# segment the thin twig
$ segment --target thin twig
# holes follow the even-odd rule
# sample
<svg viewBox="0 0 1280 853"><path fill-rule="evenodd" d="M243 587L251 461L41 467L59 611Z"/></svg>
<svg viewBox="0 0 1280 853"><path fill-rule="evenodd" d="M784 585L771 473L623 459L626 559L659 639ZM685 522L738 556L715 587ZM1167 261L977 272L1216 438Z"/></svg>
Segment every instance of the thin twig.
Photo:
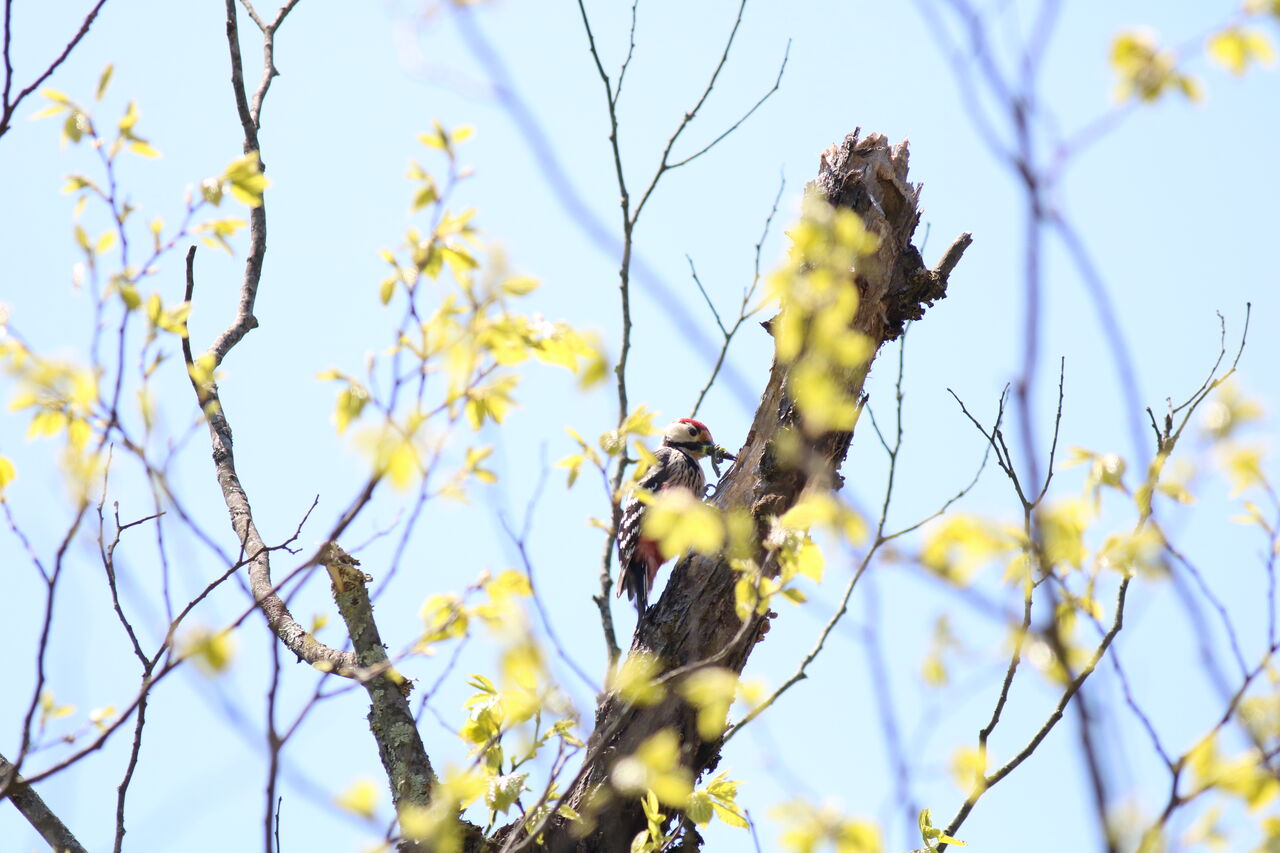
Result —
<svg viewBox="0 0 1280 853"><path fill-rule="evenodd" d="M1058 402L1056 414L1052 441L1044 483L1040 492L1036 499L1037 505L1041 502L1047 492L1054 473L1054 462L1059 438L1064 396L1065 356L1060 359L1060 372Z"/></svg>
<svg viewBox="0 0 1280 853"><path fill-rule="evenodd" d="M5 73L3 95L0 99L0 138L10 129L12 116L23 101L47 80L65 61L74 49L87 34L106 0L99 0L91 9L84 19L79 29L59 54L31 84L19 91L16 97L10 100L13 82L13 70L11 62L10 47L12 35L12 0L4 0L3 62Z"/></svg>
<svg viewBox="0 0 1280 853"><path fill-rule="evenodd" d="M759 311L760 306L750 307L760 280L760 268L762 247L767 238L785 187L785 175L781 175L779 187L763 226L761 234L754 247L754 268L751 283L744 289L739 309L738 318L731 329L726 329L713 303L698 278L691 258L687 255L694 279L712 311L723 338L720 350L711 373L700 392L688 417L696 417L703 402L719 375L734 337L745 322Z"/></svg>
<svg viewBox="0 0 1280 853"><path fill-rule="evenodd" d="M884 739L886 757L893 767L895 788L893 798L904 814L908 829L915 829L919 807L912 793L911 771L902 739L884 647L881 641L879 620L882 612L873 575L866 583L864 593L867 624L863 633L868 666L870 671L877 712Z"/></svg>
<svg viewBox="0 0 1280 853"><path fill-rule="evenodd" d="M627 54L621 66L614 91L611 100L615 109L621 95L624 79L634 54L638 4L639 0L633 0L631 10Z"/></svg>
<svg viewBox="0 0 1280 853"><path fill-rule="evenodd" d="M555 630L539 594L535 580L533 564L527 549L528 522L546 479L548 470L544 464L540 479L529 505L524 532L518 533L512 528L505 516L499 515L499 521L504 531L519 554L531 591L531 598L542 622L544 630L560 658L569 668L595 695L601 693L601 687L568 653Z"/></svg>
<svg viewBox="0 0 1280 853"><path fill-rule="evenodd" d="M743 115L705 146L692 154L676 162L669 164L668 170L675 169L685 165L702 156L735 131L761 106L774 94L779 90L788 60L792 40L788 39L783 58L776 77L773 86L752 105Z"/></svg>
<svg viewBox="0 0 1280 853"><path fill-rule="evenodd" d="M712 313L717 325L724 337L729 338L729 332L725 327L717 310L701 281L697 273L696 267L691 256L686 253L685 257L689 265L691 277Z"/></svg>
<svg viewBox="0 0 1280 853"><path fill-rule="evenodd" d="M1136 366L1107 287L1097 266L1084 243L1084 239L1069 221L1056 210L1048 213L1048 223L1057 232L1083 281L1090 296L1114 364L1119 376L1125 402L1125 417L1136 459L1145 463L1144 453L1146 445L1142 438L1141 411L1141 399Z"/></svg>
<svg viewBox="0 0 1280 853"><path fill-rule="evenodd" d="M1124 607L1131 576L1127 576L1121 581L1118 592L1113 624L1096 648L1088 664L1072 680L1061 696L1053 712L1046 720L1023 748L996 771L980 779L944 832L954 837L980 797L1011 773L1035 751L1060 720L1066 707L1092 673L1123 626ZM937 849L940 853L948 845L940 844Z"/></svg>

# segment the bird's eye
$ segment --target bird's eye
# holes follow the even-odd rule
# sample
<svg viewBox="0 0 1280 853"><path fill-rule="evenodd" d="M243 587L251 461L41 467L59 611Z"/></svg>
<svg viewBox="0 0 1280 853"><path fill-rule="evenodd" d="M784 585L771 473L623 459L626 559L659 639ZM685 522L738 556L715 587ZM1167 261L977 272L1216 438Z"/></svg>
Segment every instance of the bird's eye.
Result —
<svg viewBox="0 0 1280 853"><path fill-rule="evenodd" d="M690 436L696 435L697 431L695 427L691 426L687 426L687 429Z"/></svg>

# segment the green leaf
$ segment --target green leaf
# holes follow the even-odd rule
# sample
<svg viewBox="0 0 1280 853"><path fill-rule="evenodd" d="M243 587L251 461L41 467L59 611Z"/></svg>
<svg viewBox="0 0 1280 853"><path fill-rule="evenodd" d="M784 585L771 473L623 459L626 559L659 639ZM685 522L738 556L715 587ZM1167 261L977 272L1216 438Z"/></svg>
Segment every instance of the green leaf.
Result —
<svg viewBox="0 0 1280 853"><path fill-rule="evenodd" d="M30 116L30 120L38 120L58 115L66 111L68 107L61 103L54 103L46 106Z"/></svg>
<svg viewBox="0 0 1280 853"><path fill-rule="evenodd" d="M372 780L366 779L361 779L352 784L349 788L335 799L335 804L344 810L366 819L373 819L379 796L378 788Z"/></svg>
<svg viewBox="0 0 1280 853"><path fill-rule="evenodd" d="M464 274L478 267L478 262L468 253L462 249L443 246L438 250L442 259L456 275Z"/></svg>
<svg viewBox="0 0 1280 853"><path fill-rule="evenodd" d="M222 182L214 178L208 178L201 182L200 187L202 195L205 201L215 206L219 205L223 196Z"/></svg>
<svg viewBox="0 0 1280 853"><path fill-rule="evenodd" d="M724 542L725 528L721 512L684 488L667 488L653 497L651 504L642 519L642 529L645 536L658 542L662 555L668 559L687 550L692 550L705 555L713 554L719 551Z"/></svg>
<svg viewBox="0 0 1280 853"><path fill-rule="evenodd" d="M101 101L111 80L113 72L113 64L108 64L101 73L97 86L95 96L95 100Z"/></svg>
<svg viewBox="0 0 1280 853"><path fill-rule="evenodd" d="M131 142L128 147L131 152L150 159L159 159L162 155L157 150L144 140L138 139Z"/></svg>
<svg viewBox="0 0 1280 853"><path fill-rule="evenodd" d="M1231 498L1235 498L1248 489L1266 483L1262 462L1262 449L1257 446L1236 446L1227 449L1223 455L1223 466L1232 484Z"/></svg>
<svg viewBox="0 0 1280 853"><path fill-rule="evenodd" d="M674 808L684 808L692 792L690 770L680 764L680 741L672 729L664 728L643 742L632 755L624 757L615 764L612 774L614 786L623 793L637 794L644 790L647 799L646 809L656 811L658 802Z"/></svg>
<svg viewBox="0 0 1280 853"><path fill-rule="evenodd" d="M712 741L723 733L728 711L737 691L738 677L732 670L716 667L710 667L695 672L681 683L680 691L688 703L698 709L697 724L700 737L705 741Z"/></svg>
<svg viewBox="0 0 1280 853"><path fill-rule="evenodd" d="M685 813L689 819L700 826L705 826L710 822L714 814L713 806L709 795L703 791L695 791L690 797L685 809Z"/></svg>
<svg viewBox="0 0 1280 853"><path fill-rule="evenodd" d="M654 680L660 670L660 664L654 657L643 652L638 652L628 656L609 678L607 686L610 690L615 691L627 702L640 706L651 706L661 702L666 693L665 688Z"/></svg>
<svg viewBox="0 0 1280 853"><path fill-rule="evenodd" d="M353 383L339 394L335 411L335 422L338 434L343 434L351 422L359 417L369 399L368 393L360 384Z"/></svg>
<svg viewBox="0 0 1280 853"><path fill-rule="evenodd" d="M136 101L131 100L129 103L125 113L119 121L118 126L121 133L127 138L131 138L132 130L140 116L137 106Z"/></svg>
<svg viewBox="0 0 1280 853"><path fill-rule="evenodd" d="M513 277L502 282L501 287L502 291L507 294L513 296L523 296L529 294L539 286L539 282L535 279L530 277Z"/></svg>
<svg viewBox="0 0 1280 853"><path fill-rule="evenodd" d="M749 829L750 825L746 818L734 809L713 800L712 805L716 815L727 825L743 829Z"/></svg>
<svg viewBox="0 0 1280 853"><path fill-rule="evenodd" d="M439 150L446 150L448 143L447 136L442 128L437 121L435 133L426 133L419 135L418 140L423 144L431 148Z"/></svg>
<svg viewBox="0 0 1280 853"><path fill-rule="evenodd" d="M505 814L516 801L525 788L525 781L528 775L513 773L489 778L485 796L486 803L493 811Z"/></svg>
<svg viewBox="0 0 1280 853"><path fill-rule="evenodd" d="M987 760L985 751L974 747L960 747L952 754L951 771L956 785L962 792L970 792L985 789L986 779L985 773Z"/></svg>
<svg viewBox="0 0 1280 853"><path fill-rule="evenodd" d="M433 179L429 175L424 178L423 184L415 194L412 206L413 211L417 211L439 200L439 196L437 188Z"/></svg>
<svg viewBox="0 0 1280 853"><path fill-rule="evenodd" d="M1145 102L1155 102L1170 90L1181 91L1189 100L1196 101L1202 96L1197 80L1176 70L1176 57L1172 51L1160 49L1154 34L1146 30L1138 29L1121 33L1113 40L1110 61L1118 77L1117 100L1124 101L1135 97Z"/></svg>
<svg viewBox="0 0 1280 853"><path fill-rule="evenodd" d="M134 311L140 307L142 301L137 287L131 284L123 284L120 288L120 294L127 311Z"/></svg>
<svg viewBox="0 0 1280 853"><path fill-rule="evenodd" d="M264 191L270 185L268 180L262 173L258 152L253 152L232 162L223 173L222 180L236 199L251 207L257 207L261 205Z"/></svg>
<svg viewBox="0 0 1280 853"><path fill-rule="evenodd" d="M1266 35L1256 30L1248 30L1237 27L1231 27L1212 36L1208 44L1208 52L1213 59L1236 75L1242 75L1252 62L1269 65L1275 62L1275 52Z"/></svg>
<svg viewBox="0 0 1280 853"><path fill-rule="evenodd" d="M64 123L63 130L63 138L78 144L84 135L85 124L82 119L82 114L73 111L67 118Z"/></svg>
<svg viewBox="0 0 1280 853"><path fill-rule="evenodd" d="M52 690L44 689L40 695L40 727L42 731L50 720L59 719L75 714L75 705L58 705Z"/></svg>
<svg viewBox="0 0 1280 853"><path fill-rule="evenodd" d="M12 462L8 457L0 456L0 494L16 477L16 470Z"/></svg>
<svg viewBox="0 0 1280 853"><path fill-rule="evenodd" d="M208 674L213 675L220 674L228 668L234 656L235 647L234 636L228 631L212 631L206 628L195 628L188 634L184 643L184 656L194 659L198 666Z"/></svg>
<svg viewBox="0 0 1280 853"><path fill-rule="evenodd" d="M580 473L581 468L587 458L585 453L577 453L563 458L556 463L556 467L559 467L568 469L567 487L570 488L574 485Z"/></svg>

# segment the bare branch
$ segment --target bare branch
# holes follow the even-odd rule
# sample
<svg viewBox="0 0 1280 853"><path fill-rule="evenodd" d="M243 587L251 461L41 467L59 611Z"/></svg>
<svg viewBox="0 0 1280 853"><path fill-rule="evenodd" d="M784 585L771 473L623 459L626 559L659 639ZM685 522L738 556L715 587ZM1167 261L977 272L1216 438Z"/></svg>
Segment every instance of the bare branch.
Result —
<svg viewBox="0 0 1280 853"><path fill-rule="evenodd" d="M777 76L772 87L761 96L743 115L705 146L688 156L667 166L667 170L675 169L685 165L700 157L709 151L739 128L748 118L774 94L780 89L781 82L789 57L791 41L788 40Z"/></svg>
<svg viewBox="0 0 1280 853"><path fill-rule="evenodd" d="M690 268L691 276L701 294L712 313L718 327L723 335L727 338L729 334L723 323L716 307L708 294L699 277L692 257L687 254L685 256Z"/></svg>
<svg viewBox="0 0 1280 853"><path fill-rule="evenodd" d="M544 464L533 496L530 500L523 529L518 533L513 529L505 516L498 516L501 526L520 556L531 591L531 597L547 635L560 658L568 667L595 695L601 693L601 686L569 655L555 630L540 596L535 582L533 565L527 549L527 543L534 509L543 490L548 473L548 467Z"/></svg>
<svg viewBox="0 0 1280 853"><path fill-rule="evenodd" d="M269 552L254 523L251 506L236 471L233 452L231 428L224 413L216 383L200 380L188 338L182 338L183 355L198 402L208 422L217 477L243 555L248 558L251 590L272 631L295 655L313 665L321 663L339 674L351 673L356 665L355 655L332 648L318 641L296 621L276 591L271 579ZM187 253L187 278L186 301L190 302L193 296L195 246Z"/></svg>
<svg viewBox="0 0 1280 853"><path fill-rule="evenodd" d="M0 788L19 812L54 850L69 853L85 853L85 849L72 833L29 784L17 772L17 768L0 754Z"/></svg>
<svg viewBox="0 0 1280 853"><path fill-rule="evenodd" d="M873 575L865 582L863 595L867 622L863 637L877 711L884 742L886 756L893 768L895 789L893 795L910 831L916 829L919 806L912 792L911 770L898 722L889 670L880 630L880 618L883 614Z"/></svg>
<svg viewBox="0 0 1280 853"><path fill-rule="evenodd" d="M79 29L59 54L31 84L19 91L16 97L10 99L14 73L11 61L10 47L12 36L12 0L4 0L3 44L2 48L5 77L2 96L0 96L0 138L10 129L12 116L23 101L46 81L69 56L74 49L87 34L106 0L99 0L91 9L84 19Z"/></svg>
<svg viewBox="0 0 1280 853"><path fill-rule="evenodd" d="M758 307L749 307L756 291L760 278L760 267L762 246L767 238L785 186L785 176L782 177L769 214L766 218L760 237L755 246L753 279L748 287L744 288L738 318L731 329L726 330L717 311L693 269L693 260L688 258L694 279L712 311L723 336L722 345L711 373L700 392L688 417L696 417L705 398L718 377L725 362L728 350L734 337L746 320L758 312Z"/></svg>
<svg viewBox="0 0 1280 853"><path fill-rule="evenodd" d="M1054 463L1060 432L1061 421L1064 396L1065 357L1061 357L1060 362L1060 373L1058 402L1051 446L1045 478L1042 488L1035 501L1038 505L1046 494L1054 473Z"/></svg>
<svg viewBox="0 0 1280 853"><path fill-rule="evenodd" d="M1123 626L1124 607L1131 576L1125 576L1119 586L1113 623L1096 648L1089 662L1072 680L1061 696L1053 712L1023 748L996 771L980 780L944 832L954 837L977 801L985 792L1005 778L1033 753L1061 719L1064 710L1092 673ZM948 845L940 844L937 849L941 852Z"/></svg>
<svg viewBox="0 0 1280 853"><path fill-rule="evenodd" d="M1144 453L1146 445L1142 437L1141 410L1142 406L1136 368L1117 314L1102 276L1084 244L1083 238L1059 212L1053 211L1048 216L1048 223L1055 229L1073 261L1091 299L1120 380L1125 402L1125 417L1136 459L1145 463Z"/></svg>
<svg viewBox="0 0 1280 853"><path fill-rule="evenodd" d="M668 139L659 161L659 165L637 204L633 220L638 220L639 216L664 174L701 156L733 132L751 115L779 88L789 53L790 41L773 87L767 92L736 122L707 145L688 157L674 163L669 160L672 149L684 131L696 117L698 113L709 97L728 59L737 32L740 27L747 0L741 0L736 17L719 60L700 97L691 109L685 113L676 129Z"/></svg>
<svg viewBox="0 0 1280 853"><path fill-rule="evenodd" d="M356 568L360 562L344 551L333 541L323 545L317 559L329 571L333 584L333 596L351 638L359 667L373 674L361 679L371 701L369 720L398 814L404 806L428 807L437 780L419 733L407 697L406 680L391 667L374 619L366 585L373 579ZM479 834L479 828L462 822L468 833Z"/></svg>
<svg viewBox="0 0 1280 853"><path fill-rule="evenodd" d="M142 744L142 738L146 720L146 712L149 695L150 677L150 668L144 668L143 680L143 688L139 695L134 730L134 735L125 772L118 789L116 813L116 827L113 848L114 853L121 853L125 834L125 801L130 784L137 766Z"/></svg>
<svg viewBox="0 0 1280 853"><path fill-rule="evenodd" d="M635 35L637 18L638 0L633 0L631 10L631 19L629 31L629 38L628 51L625 59L621 66L618 76L616 88L611 98L612 104L616 107L617 102L621 95L624 79L634 54L635 44Z"/></svg>
<svg viewBox="0 0 1280 853"><path fill-rule="evenodd" d="M210 350L214 357L214 368L219 365L234 346L251 330L259 325L253 312L261 277L266 248L266 210L264 200L250 211L250 248L246 261L237 314L231 325L216 339ZM258 115L252 112L246 95L235 4L237 0L226 0L227 34L231 63L233 93L243 133L243 149L246 155L260 152L258 137ZM260 161L260 165L264 172L267 166Z"/></svg>

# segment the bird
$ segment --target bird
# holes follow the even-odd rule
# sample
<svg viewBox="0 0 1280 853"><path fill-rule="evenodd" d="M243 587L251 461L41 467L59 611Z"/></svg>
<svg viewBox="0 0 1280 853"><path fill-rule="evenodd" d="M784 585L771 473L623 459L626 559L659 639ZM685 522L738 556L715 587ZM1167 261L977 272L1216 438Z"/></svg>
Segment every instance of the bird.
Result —
<svg viewBox="0 0 1280 853"><path fill-rule="evenodd" d="M637 483L638 489L653 494L675 488L686 489L700 499L705 489L705 477L698 461L710 455L714 461L733 457L715 445L706 424L691 418L681 418L665 427L661 445L654 453L656 460ZM619 560L618 598L625 591L636 606L638 617L643 617L648 605L648 597L658 570L665 561L657 541L643 536L643 520L647 507L636 492L631 493L622 505L617 540Z"/></svg>

